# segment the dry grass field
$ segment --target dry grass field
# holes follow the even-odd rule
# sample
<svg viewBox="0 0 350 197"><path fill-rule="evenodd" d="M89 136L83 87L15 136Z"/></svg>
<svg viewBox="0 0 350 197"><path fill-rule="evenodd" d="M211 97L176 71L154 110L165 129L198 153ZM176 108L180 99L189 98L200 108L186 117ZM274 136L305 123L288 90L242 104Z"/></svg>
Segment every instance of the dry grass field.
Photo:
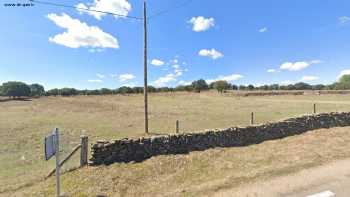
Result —
<svg viewBox="0 0 350 197"><path fill-rule="evenodd" d="M344 129L314 131L304 135L242 148L216 149L184 155L156 157L139 164L117 164L106 167L88 168L65 174L63 178L63 190L75 196L87 196L95 194L120 194L139 195L149 192L150 196L162 194L191 196L197 193L206 194L261 177L267 178L276 174L283 173L318 164L325 161L349 156L345 149L349 149L350 135ZM127 96L102 96L48 97L26 101L12 101L0 102L0 136L1 140L0 153L0 196L51 196L54 191L54 180L41 181L54 165L53 161L45 162L43 156L43 139L55 126L61 129L64 153L79 143L79 136L83 134L88 135L90 140L123 138L143 136L143 95L131 95ZM198 94L194 93L167 93L150 95L150 127L151 135L173 133L176 119L180 121L181 132L199 131L205 129L248 125L251 111L255 113L255 119L257 123L280 120L289 117L313 112L313 103L317 103L318 112L350 111L350 95L312 95L288 96L233 97L212 92ZM76 158L68 163L68 167L78 164ZM331 147L326 149L320 142Z"/></svg>

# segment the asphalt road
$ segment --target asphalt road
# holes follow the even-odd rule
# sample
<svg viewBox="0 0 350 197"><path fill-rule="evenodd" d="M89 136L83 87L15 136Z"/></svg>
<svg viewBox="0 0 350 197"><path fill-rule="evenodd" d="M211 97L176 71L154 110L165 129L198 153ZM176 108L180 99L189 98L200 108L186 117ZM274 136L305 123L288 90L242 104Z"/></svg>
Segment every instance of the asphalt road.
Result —
<svg viewBox="0 0 350 197"><path fill-rule="evenodd" d="M286 176L280 177L270 180L260 180L252 184L230 190L222 191L217 193L216 196L233 196L256 197L334 197L332 196L341 197L350 197L350 159L338 161L329 164L314 168L303 170L297 173Z"/></svg>

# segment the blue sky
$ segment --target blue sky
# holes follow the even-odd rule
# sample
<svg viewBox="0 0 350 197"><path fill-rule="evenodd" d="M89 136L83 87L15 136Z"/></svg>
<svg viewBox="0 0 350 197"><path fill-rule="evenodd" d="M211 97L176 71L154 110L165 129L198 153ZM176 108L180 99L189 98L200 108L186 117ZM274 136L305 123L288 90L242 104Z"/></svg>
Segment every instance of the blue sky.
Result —
<svg viewBox="0 0 350 197"><path fill-rule="evenodd" d="M342 74L350 74L350 1L342 0L263 0L226 0L220 1L194 0L186 5L149 19L149 83L156 86L174 86L202 78L208 81L224 79L236 84L268 84L277 83L282 84L303 81L313 84L320 83L332 83ZM74 9L55 7L37 4L32 7L5 7L3 3L28 3L24 0L3 0L0 9L0 82L15 80L31 83L41 83L48 89L52 88L71 87L82 89L106 88L116 88L123 85L135 85L142 86L143 78L143 30L142 21L133 19L83 12ZM142 17L143 1L139 0L80 0L52 0L51 2L61 3L95 9L101 9L131 16ZM179 5L183 1L167 0L148 0L148 15L151 16L155 13Z"/></svg>

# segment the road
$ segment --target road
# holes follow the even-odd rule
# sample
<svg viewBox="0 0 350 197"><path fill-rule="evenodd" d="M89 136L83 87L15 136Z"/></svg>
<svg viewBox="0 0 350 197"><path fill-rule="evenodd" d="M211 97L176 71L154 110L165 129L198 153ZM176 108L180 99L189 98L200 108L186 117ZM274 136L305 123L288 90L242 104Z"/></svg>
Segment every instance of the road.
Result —
<svg viewBox="0 0 350 197"><path fill-rule="evenodd" d="M297 173L288 175L289 176L278 177L271 180L260 180L257 182L241 187L230 190L222 191L218 192L215 196L234 196L257 197L330 197L334 196L339 197L350 197L350 159L338 161L319 167L303 170Z"/></svg>

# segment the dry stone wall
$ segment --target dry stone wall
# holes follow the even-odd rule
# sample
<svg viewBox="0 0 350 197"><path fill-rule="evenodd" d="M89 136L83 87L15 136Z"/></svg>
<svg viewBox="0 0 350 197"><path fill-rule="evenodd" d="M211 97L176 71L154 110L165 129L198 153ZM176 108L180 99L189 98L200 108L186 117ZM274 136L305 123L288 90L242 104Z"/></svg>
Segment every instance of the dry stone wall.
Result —
<svg viewBox="0 0 350 197"><path fill-rule="evenodd" d="M243 146L260 143L267 140L271 140L299 134L312 130L324 128L350 126L350 112L344 113L332 113L312 115L307 115L295 118L291 118L280 122L268 123L263 125L251 126L242 128L236 127L219 130L210 130L203 132L172 135L160 136L147 138L131 139L125 139L110 141L99 141L92 146L92 157L90 160L92 165L108 165L117 162L121 162L142 161L156 155L181 154L185 154L194 151L200 151L217 147L232 147Z"/></svg>

